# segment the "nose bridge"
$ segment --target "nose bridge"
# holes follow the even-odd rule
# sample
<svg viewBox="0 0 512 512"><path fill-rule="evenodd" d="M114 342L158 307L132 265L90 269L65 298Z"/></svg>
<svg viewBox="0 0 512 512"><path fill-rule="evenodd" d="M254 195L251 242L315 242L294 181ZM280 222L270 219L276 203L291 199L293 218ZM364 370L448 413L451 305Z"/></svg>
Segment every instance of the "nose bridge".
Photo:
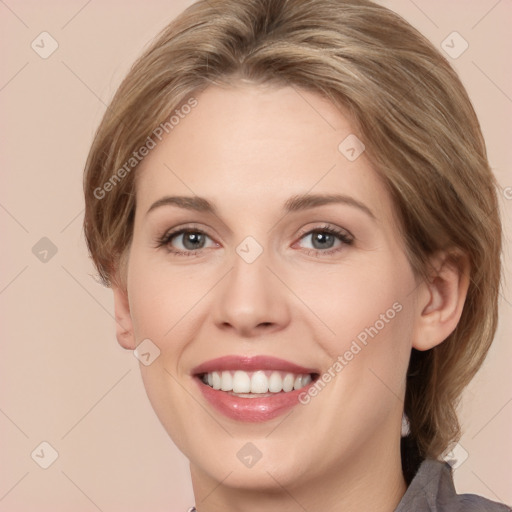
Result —
<svg viewBox="0 0 512 512"><path fill-rule="evenodd" d="M230 278L231 282L230 285L231 291L249 296L247 292L257 294L265 288L264 284L268 281L270 272L267 267L269 263L269 255L268 250L264 250L261 245L256 246L254 241L245 239L236 249L236 254L233 259L233 269Z"/></svg>
<svg viewBox="0 0 512 512"><path fill-rule="evenodd" d="M227 275L216 301L215 323L222 328L231 328L246 336L258 334L261 329L280 329L289 322L289 314L286 299L282 286L267 266L270 262L270 253L252 237L247 237L236 248L232 261L232 269Z"/></svg>

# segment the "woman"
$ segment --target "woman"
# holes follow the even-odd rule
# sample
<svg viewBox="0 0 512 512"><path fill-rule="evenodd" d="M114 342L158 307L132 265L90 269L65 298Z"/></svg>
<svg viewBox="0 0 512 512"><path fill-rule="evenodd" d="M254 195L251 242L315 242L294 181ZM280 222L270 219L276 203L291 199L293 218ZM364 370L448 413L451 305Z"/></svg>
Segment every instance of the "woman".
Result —
<svg viewBox="0 0 512 512"><path fill-rule="evenodd" d="M461 393L481 365L495 335L500 274L501 231L495 188L477 118L466 93L453 69L432 45L398 15L367 0L206 0L197 2L169 25L131 69L103 118L89 155L85 173L86 214L84 226L90 253L105 284L113 288L119 343L138 357L147 394L166 431L189 460L197 512L272 510L344 511L511 510L506 506L477 496L456 494L448 464L441 459L461 435L455 409Z"/></svg>

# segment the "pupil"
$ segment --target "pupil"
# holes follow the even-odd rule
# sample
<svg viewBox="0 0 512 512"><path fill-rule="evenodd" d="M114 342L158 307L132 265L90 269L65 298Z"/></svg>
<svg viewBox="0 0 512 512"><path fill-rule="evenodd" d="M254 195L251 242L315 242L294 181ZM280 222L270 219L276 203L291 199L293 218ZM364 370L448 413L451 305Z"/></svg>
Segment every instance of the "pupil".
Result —
<svg viewBox="0 0 512 512"><path fill-rule="evenodd" d="M334 239L334 236L330 234L322 232L317 232L313 237L313 245L316 246L315 242L319 242L321 244L327 244L328 246L327 248L330 248ZM315 247L321 249L327 247L323 246L319 246L321 247Z"/></svg>
<svg viewBox="0 0 512 512"><path fill-rule="evenodd" d="M190 232L186 234L185 234L183 243L185 247L185 248L193 250L198 248L204 240L202 238L203 234Z"/></svg>

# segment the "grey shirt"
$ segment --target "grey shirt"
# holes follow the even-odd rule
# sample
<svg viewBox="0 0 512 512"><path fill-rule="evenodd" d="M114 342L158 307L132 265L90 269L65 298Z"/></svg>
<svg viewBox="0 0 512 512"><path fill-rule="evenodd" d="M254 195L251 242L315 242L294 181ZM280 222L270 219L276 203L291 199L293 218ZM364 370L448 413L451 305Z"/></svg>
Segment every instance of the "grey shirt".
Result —
<svg viewBox="0 0 512 512"><path fill-rule="evenodd" d="M424 459L406 491L395 512L511 512L512 508L503 504L498 503L473 494L466 494L458 495L455 490L450 464L432 459Z"/></svg>

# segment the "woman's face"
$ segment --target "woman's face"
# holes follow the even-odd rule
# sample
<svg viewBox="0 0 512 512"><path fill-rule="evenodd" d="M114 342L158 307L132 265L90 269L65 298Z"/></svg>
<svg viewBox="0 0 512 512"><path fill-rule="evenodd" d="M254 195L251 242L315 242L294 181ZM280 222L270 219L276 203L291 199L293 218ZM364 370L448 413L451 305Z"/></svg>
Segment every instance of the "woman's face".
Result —
<svg viewBox="0 0 512 512"><path fill-rule="evenodd" d="M149 399L167 432L190 460L193 474L231 485L256 488L300 485L306 480L359 464L365 465L394 449L398 454L406 372L418 310L417 282L406 257L389 195L355 140L353 125L330 103L316 94L289 87L266 87L239 83L232 87L211 87L196 97L197 105L145 159L138 171L135 224L127 271L128 301L135 345L145 340L142 374Z"/></svg>

